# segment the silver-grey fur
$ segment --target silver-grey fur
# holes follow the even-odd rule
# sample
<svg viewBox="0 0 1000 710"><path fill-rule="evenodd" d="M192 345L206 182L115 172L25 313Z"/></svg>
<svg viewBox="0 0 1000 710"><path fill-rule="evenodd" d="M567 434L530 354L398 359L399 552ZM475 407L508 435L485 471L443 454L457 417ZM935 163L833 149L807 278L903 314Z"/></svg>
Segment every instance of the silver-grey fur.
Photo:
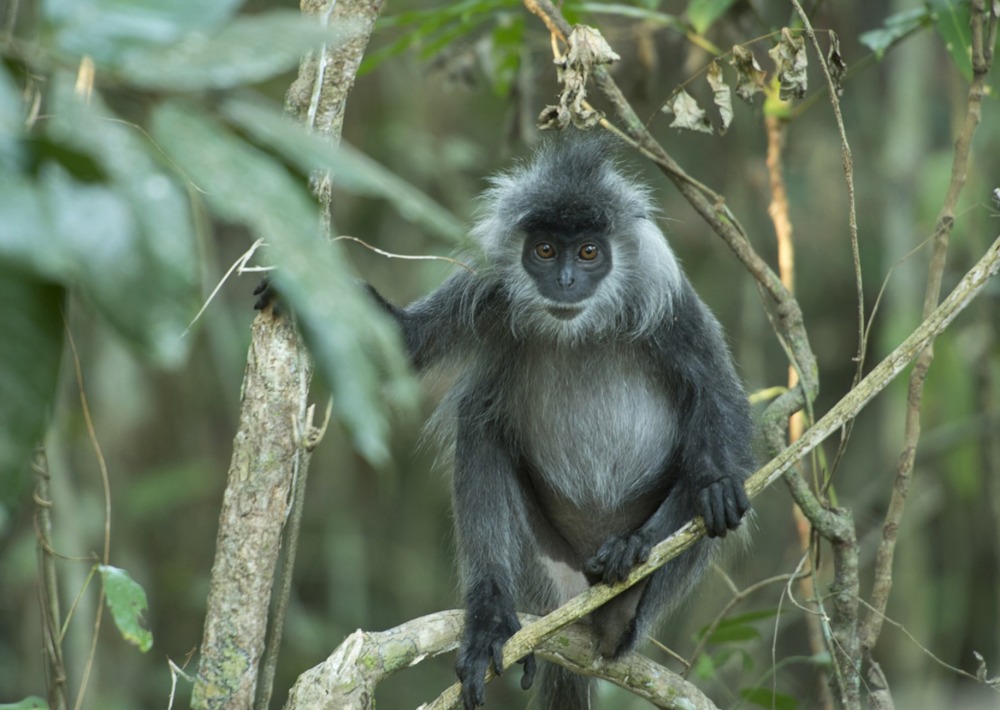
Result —
<svg viewBox="0 0 1000 710"><path fill-rule="evenodd" d="M749 506L742 482L751 469L749 408L716 320L696 295L658 227L648 189L622 173L606 140L573 135L548 143L532 161L494 179L473 234L480 248L476 274L458 272L431 294L404 309L385 303L400 325L413 362L421 370L446 362L460 373L436 416L442 444L455 452L453 488L459 558L468 613L465 635L456 666L463 683L463 701L469 710L484 701L483 675L491 662L498 666L501 645L517 628L516 605L535 612L549 611L591 584L619 580L659 542L695 515L704 515L710 536L719 536L736 527ZM657 618L687 594L705 566L712 543L705 540L590 616L598 651L610 657L628 652L643 638ZM611 266L595 276L579 271L585 294L570 303L579 313L570 319L552 314L566 303L544 296L538 273L527 270L531 239L550 239L559 245L596 241ZM541 683L543 708L571 710L589 707L588 681L560 669L545 669ZM526 681L534 676L534 658L525 662Z"/></svg>

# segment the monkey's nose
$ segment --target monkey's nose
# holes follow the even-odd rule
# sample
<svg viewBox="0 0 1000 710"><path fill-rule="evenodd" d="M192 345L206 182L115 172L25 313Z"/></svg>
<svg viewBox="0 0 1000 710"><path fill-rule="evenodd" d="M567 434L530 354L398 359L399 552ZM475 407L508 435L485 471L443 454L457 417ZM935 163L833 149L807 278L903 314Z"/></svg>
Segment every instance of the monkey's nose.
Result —
<svg viewBox="0 0 1000 710"><path fill-rule="evenodd" d="M557 281L560 286L565 289L571 288L575 284L575 279L571 270L569 269L565 269L560 272Z"/></svg>

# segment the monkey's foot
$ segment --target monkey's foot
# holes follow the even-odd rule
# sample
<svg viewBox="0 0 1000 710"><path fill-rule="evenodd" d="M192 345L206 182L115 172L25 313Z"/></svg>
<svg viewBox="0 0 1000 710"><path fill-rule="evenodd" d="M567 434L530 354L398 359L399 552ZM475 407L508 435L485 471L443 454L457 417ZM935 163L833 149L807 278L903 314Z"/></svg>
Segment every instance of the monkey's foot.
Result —
<svg viewBox="0 0 1000 710"><path fill-rule="evenodd" d="M602 544L597 553L584 564L584 572L589 577L608 584L623 581L635 566L648 560L652 547L652 542L640 531L626 537L612 535Z"/></svg>
<svg viewBox="0 0 1000 710"><path fill-rule="evenodd" d="M466 631L455 665L456 673L462 684L461 695L465 710L471 710L485 703L485 676L491 661L498 676L503 673L503 645L522 626L513 612L498 612L489 608L482 614L474 614L471 610L467 612ZM517 662L524 666L521 682L522 689L528 690L533 682L537 667L534 655L529 654Z"/></svg>

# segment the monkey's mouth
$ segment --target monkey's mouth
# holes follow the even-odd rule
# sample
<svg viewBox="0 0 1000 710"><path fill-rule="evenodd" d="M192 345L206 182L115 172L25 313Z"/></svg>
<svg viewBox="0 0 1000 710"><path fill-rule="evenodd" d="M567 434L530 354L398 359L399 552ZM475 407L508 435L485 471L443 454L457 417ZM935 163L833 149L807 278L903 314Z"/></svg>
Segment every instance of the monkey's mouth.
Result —
<svg viewBox="0 0 1000 710"><path fill-rule="evenodd" d="M566 321L571 320L580 314L584 310L580 307L572 306L548 306L547 311L557 319Z"/></svg>

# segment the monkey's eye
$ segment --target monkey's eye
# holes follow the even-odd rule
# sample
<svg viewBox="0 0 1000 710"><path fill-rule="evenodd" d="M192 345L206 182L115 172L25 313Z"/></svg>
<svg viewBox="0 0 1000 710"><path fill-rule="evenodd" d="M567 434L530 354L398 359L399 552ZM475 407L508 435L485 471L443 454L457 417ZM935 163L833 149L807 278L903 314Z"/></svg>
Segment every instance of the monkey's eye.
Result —
<svg viewBox="0 0 1000 710"><path fill-rule="evenodd" d="M551 259L555 257L555 248L550 243L544 242L540 242L535 246L534 250L537 255L538 256L543 259Z"/></svg>
<svg viewBox="0 0 1000 710"><path fill-rule="evenodd" d="M582 260L589 261L596 259L599 253L599 248L594 244L589 243L582 246L579 252L579 256Z"/></svg>

